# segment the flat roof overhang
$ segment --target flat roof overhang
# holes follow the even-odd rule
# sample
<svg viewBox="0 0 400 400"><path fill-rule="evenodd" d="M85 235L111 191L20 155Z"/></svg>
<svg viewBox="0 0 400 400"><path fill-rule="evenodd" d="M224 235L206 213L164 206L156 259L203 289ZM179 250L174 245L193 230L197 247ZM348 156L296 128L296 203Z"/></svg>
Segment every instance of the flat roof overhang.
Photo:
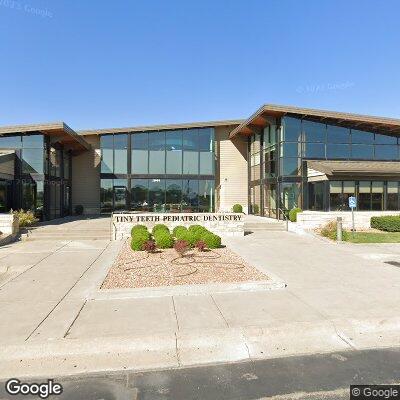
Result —
<svg viewBox="0 0 400 400"><path fill-rule="evenodd" d="M266 104L259 108L255 113L233 130L230 134L231 139L237 135L249 136L262 129L268 125L268 121L265 117L271 117L280 118L286 115L294 117L306 119L312 121L336 125L361 130L369 130L380 133L400 135L400 119L362 115L349 113L331 111L269 104Z"/></svg>
<svg viewBox="0 0 400 400"><path fill-rule="evenodd" d="M85 130L79 130L78 133L83 136L88 135L96 135L117 133L138 132L163 131L162 130L186 129L201 128L224 126L238 126L245 121L242 119L239 120L232 120L212 121L198 122L175 124L152 125L148 126L140 126L120 128L101 129Z"/></svg>
<svg viewBox="0 0 400 400"><path fill-rule="evenodd" d="M35 132L39 132L51 137L55 143L59 143L76 153L88 150L92 147L88 144L84 138L79 135L64 122L57 122L55 123L24 125L5 126L0 128L0 136L11 134L27 134Z"/></svg>
<svg viewBox="0 0 400 400"><path fill-rule="evenodd" d="M307 160L307 167L322 173L331 178L340 177L349 177L347 178L362 177L366 178L375 177L387 177L400 178L400 162L386 161L344 161L312 160Z"/></svg>

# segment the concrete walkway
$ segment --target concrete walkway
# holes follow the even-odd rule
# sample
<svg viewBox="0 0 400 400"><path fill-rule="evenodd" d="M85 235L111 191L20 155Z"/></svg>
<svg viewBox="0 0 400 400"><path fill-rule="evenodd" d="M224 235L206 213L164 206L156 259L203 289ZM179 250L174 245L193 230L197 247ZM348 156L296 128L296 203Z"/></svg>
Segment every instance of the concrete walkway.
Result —
<svg viewBox="0 0 400 400"><path fill-rule="evenodd" d="M2 322L0 326L0 377L82 373L105 370L164 368L207 363L282 356L400 345L400 268L390 265L386 261L400 261L400 245L338 245L288 232L256 232L241 238L231 238L224 241L249 262L267 273L272 272L287 282L287 288L281 290L225 293L206 295L92 300L121 244L104 240L38 241L19 243L0 248L0 314Z"/></svg>

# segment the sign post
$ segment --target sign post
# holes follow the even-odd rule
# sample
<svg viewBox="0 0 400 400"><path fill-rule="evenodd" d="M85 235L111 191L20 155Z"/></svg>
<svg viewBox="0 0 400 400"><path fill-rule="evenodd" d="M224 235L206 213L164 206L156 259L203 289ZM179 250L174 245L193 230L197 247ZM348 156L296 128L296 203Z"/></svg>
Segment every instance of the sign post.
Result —
<svg viewBox="0 0 400 400"><path fill-rule="evenodd" d="M351 195L348 199L349 207L351 208L352 216L352 231L354 237L355 226L354 225L354 210L357 206L357 202L356 197L352 196Z"/></svg>

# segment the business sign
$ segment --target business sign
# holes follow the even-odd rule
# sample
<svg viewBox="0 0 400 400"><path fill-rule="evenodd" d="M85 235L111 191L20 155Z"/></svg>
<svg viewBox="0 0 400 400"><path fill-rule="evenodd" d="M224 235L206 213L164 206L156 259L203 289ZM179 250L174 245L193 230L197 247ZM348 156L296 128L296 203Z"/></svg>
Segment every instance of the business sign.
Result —
<svg viewBox="0 0 400 400"><path fill-rule="evenodd" d="M130 232L133 226L138 224L142 224L146 226L151 230L154 225L159 224L166 224L171 231L175 226L182 225L188 227L195 224L201 225L213 232L219 235L236 236L244 236L244 215L239 213L149 213L139 213L117 212L112 214L112 235L114 240L120 240L130 236Z"/></svg>
<svg viewBox="0 0 400 400"><path fill-rule="evenodd" d="M357 202L356 197L352 196L348 198L349 209L350 208L352 209L357 207Z"/></svg>

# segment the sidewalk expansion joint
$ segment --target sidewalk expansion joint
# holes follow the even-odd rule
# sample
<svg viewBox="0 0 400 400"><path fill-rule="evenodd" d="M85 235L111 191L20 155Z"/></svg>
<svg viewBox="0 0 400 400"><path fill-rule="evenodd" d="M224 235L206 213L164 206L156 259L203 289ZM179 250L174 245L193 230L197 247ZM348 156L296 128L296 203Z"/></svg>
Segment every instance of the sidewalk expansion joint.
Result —
<svg viewBox="0 0 400 400"><path fill-rule="evenodd" d="M177 362L179 367L182 366L181 359L180 361L180 356L178 344L178 337L177 332L174 333L175 337L175 342L176 352Z"/></svg>
<svg viewBox="0 0 400 400"><path fill-rule="evenodd" d="M69 334L72 327L76 321L79 317L81 313L87 302L87 298L83 303L81 307L75 317L71 323L63 336L63 338L66 338Z"/></svg>
<svg viewBox="0 0 400 400"><path fill-rule="evenodd" d="M176 308L175 302L174 300L174 296L171 296L173 308L176 321L178 332L180 329L179 322L177 313Z"/></svg>
<svg viewBox="0 0 400 400"><path fill-rule="evenodd" d="M75 282L62 297L57 303L34 329L28 336L24 341L28 341L39 328L45 321L61 303L73 289L82 278L89 270L102 255L109 246L111 242L107 244L107 245L99 254L93 261L83 272L78 278ZM56 251L58 251L62 248L61 246L61 248Z"/></svg>
<svg viewBox="0 0 400 400"><path fill-rule="evenodd" d="M222 312L217 303L212 294L210 294L210 296L214 304L218 311L225 323L228 328L229 328L229 326L228 322Z"/></svg>
<svg viewBox="0 0 400 400"><path fill-rule="evenodd" d="M17 278L21 276L35 267L43 261L63 248L68 245L71 241L69 241L54 251L49 253L49 254L38 261L33 265L15 276L11 279L7 281L0 285L0 290L6 285L12 282Z"/></svg>

